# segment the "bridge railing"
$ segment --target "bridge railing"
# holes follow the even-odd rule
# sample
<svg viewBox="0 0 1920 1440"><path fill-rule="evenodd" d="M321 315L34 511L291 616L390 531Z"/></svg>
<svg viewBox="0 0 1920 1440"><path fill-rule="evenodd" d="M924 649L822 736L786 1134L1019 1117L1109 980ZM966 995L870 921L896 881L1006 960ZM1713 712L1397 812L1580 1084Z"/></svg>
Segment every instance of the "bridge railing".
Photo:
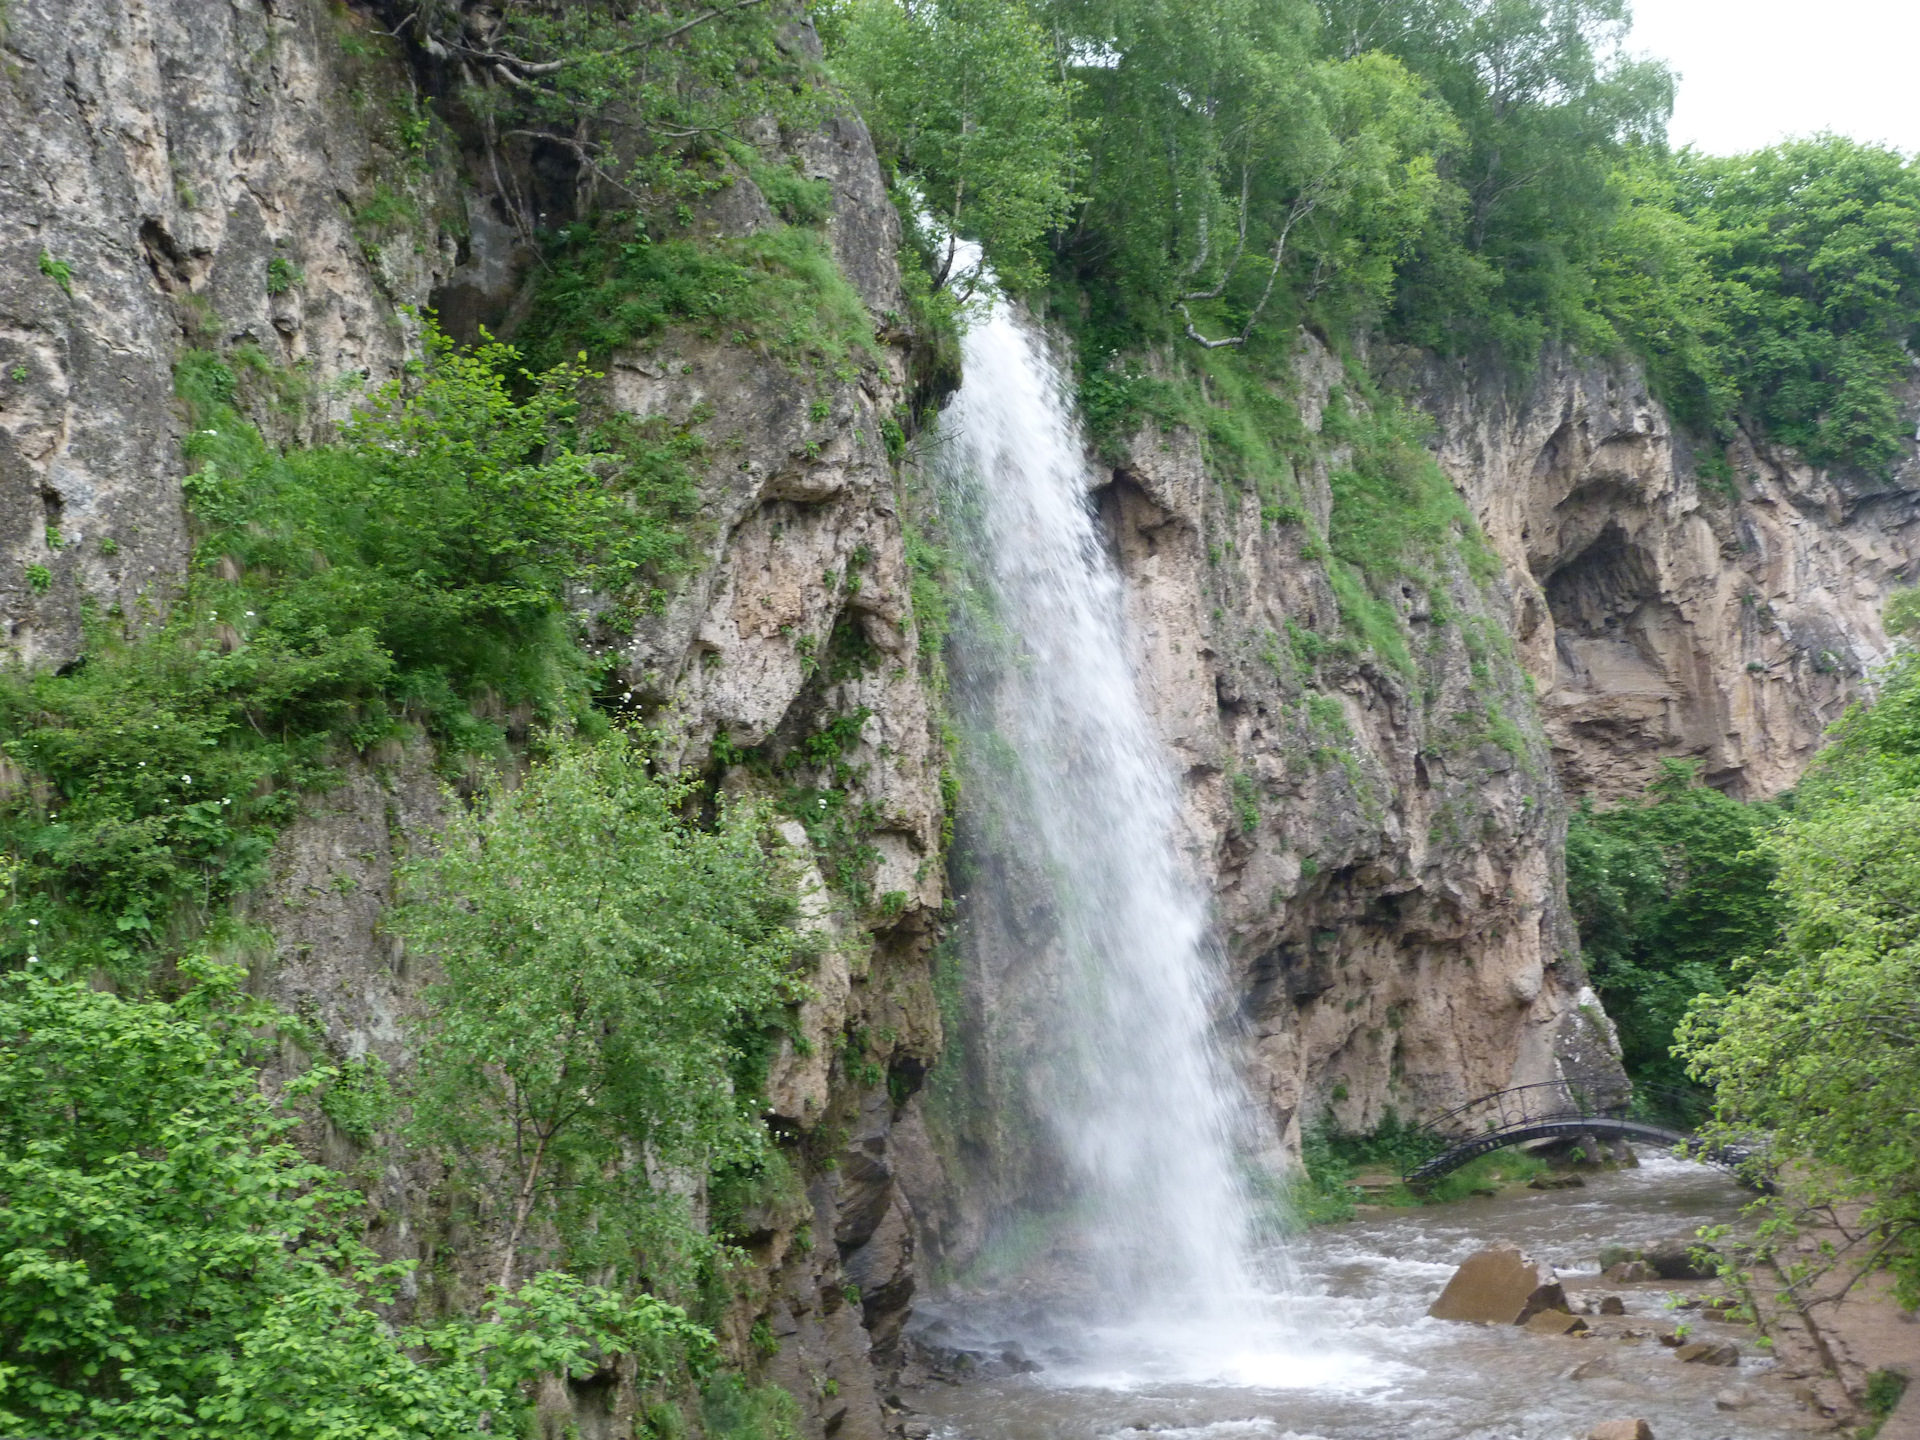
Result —
<svg viewBox="0 0 1920 1440"><path fill-rule="evenodd" d="M1479 1096L1428 1120L1417 1132L1447 1145L1485 1134L1544 1123L1600 1117L1625 1118L1631 1105L1631 1094L1612 1089L1602 1092L1591 1092L1565 1081L1550 1081L1510 1088Z"/></svg>

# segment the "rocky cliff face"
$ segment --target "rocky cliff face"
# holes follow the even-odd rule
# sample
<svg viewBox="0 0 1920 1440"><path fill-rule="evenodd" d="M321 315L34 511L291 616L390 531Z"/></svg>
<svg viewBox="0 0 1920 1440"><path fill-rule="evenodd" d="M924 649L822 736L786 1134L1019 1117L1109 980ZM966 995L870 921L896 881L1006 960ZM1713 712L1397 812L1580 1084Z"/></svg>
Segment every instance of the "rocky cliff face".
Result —
<svg viewBox="0 0 1920 1440"><path fill-rule="evenodd" d="M1639 793L1666 757L1697 760L1702 779L1741 798L1769 796L1794 784L1832 722L1869 687L1872 667L1890 653L1879 616L1890 591L1920 576L1920 462L1912 445L1889 476L1814 468L1788 452L1742 436L1730 450L1731 475L1716 483L1696 470L1703 457L1654 399L1632 366L1580 361L1550 352L1523 393L1459 368L1416 363L1406 374L1440 422L1438 457L1474 507L1516 593L1514 641L1540 692L1540 709L1566 790L1609 800Z"/></svg>
<svg viewBox="0 0 1920 1440"><path fill-rule="evenodd" d="M477 147L426 102L436 74L363 9L321 1L17 0L4 10L0 177L0 588L14 658L55 665L78 654L86 606L136 625L171 603L191 551L173 365L188 345L220 352L239 373L256 422L281 441L310 441L419 350L407 306L436 305L454 330L523 312L528 256ZM831 376L803 376L760 351L671 330L612 358L598 403L694 428L706 443L695 566L661 611L627 632L596 621L595 648L618 655L633 715L661 732L665 764L699 768L735 792L815 785L842 805L864 880L851 895L807 826L789 823L822 952L799 1030L773 1064L770 1115L796 1184L747 1209L744 1243L755 1263L725 1324L728 1353L800 1399L806 1433L878 1440L886 1425L871 1358L896 1338L913 1288L911 1217L892 1175L890 1130L940 1048L926 955L942 895L940 761L908 593L900 500L881 425L907 397L910 337L890 317L878 361ZM336 1059L376 1053L403 1076L428 957L409 956L381 928L399 860L431 838L449 803L423 739L348 758L344 784L312 801L278 846L273 881L249 906L273 934L272 954L256 957L257 987L309 1022ZM764 126L762 153L832 187L826 234L844 273L876 317L900 311L897 221L863 126L844 115L797 133ZM432 1310L474 1301L490 1238L460 1228L426 1161L390 1154L370 1183L383 1252L424 1262L407 1298ZM701 205L699 232L739 236L779 222L744 173ZM777 762L835 719L863 717L826 769L724 764L714 740ZM600 1433L632 1398L592 1383L567 1402L587 1433ZM351 1140L331 1130L308 1137L335 1164L366 1170ZM551 174L519 177L558 205L572 190ZM818 57L812 30L796 24L784 43Z"/></svg>

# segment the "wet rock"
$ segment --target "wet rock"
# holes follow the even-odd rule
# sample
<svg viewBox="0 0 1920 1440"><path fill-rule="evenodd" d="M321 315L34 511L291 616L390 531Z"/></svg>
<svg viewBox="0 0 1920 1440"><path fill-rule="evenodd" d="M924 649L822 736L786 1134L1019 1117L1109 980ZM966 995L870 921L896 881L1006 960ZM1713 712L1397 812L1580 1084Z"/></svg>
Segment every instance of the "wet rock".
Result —
<svg viewBox="0 0 1920 1440"><path fill-rule="evenodd" d="M1525 1328L1531 1332L1544 1335L1576 1335L1586 1332L1589 1328L1584 1320L1569 1313L1553 1310L1543 1310L1526 1319Z"/></svg>
<svg viewBox="0 0 1920 1440"><path fill-rule="evenodd" d="M1687 1343L1685 1336L1677 1331L1660 1332L1656 1337L1661 1345L1671 1348L1678 1348Z"/></svg>
<svg viewBox="0 0 1920 1440"><path fill-rule="evenodd" d="M1692 1280L1712 1278L1717 1272L1714 1262L1715 1252L1712 1247L1690 1238L1678 1238L1665 1241L1647 1250L1644 1260L1658 1278L1669 1280Z"/></svg>
<svg viewBox="0 0 1920 1440"><path fill-rule="evenodd" d="M1611 1358L1605 1355L1599 1355L1576 1364L1566 1372L1565 1378L1577 1381L1582 1381L1611 1375L1615 1368L1614 1363Z"/></svg>
<svg viewBox="0 0 1920 1440"><path fill-rule="evenodd" d="M1475 1253L1461 1265L1427 1313L1434 1318L1500 1324L1522 1324L1543 1311L1568 1311L1565 1294L1551 1266L1535 1261L1514 1246L1498 1246Z"/></svg>
<svg viewBox="0 0 1920 1440"><path fill-rule="evenodd" d="M1626 1309L1623 1299L1617 1295L1607 1295L1600 1300L1598 1306L1598 1313L1603 1316L1622 1316L1626 1314Z"/></svg>
<svg viewBox="0 0 1920 1440"><path fill-rule="evenodd" d="M1714 1400L1715 1409L1727 1411L1736 1411L1748 1408L1757 1402L1759 1397L1752 1391L1744 1387L1730 1387L1715 1393Z"/></svg>
<svg viewBox="0 0 1920 1440"><path fill-rule="evenodd" d="M1604 1271L1603 1278L1612 1283L1635 1283L1659 1278L1651 1266L1640 1260L1617 1262Z"/></svg>
<svg viewBox="0 0 1920 1440"><path fill-rule="evenodd" d="M1577 1188L1584 1188L1586 1183L1583 1177L1576 1173L1538 1175L1528 1182L1528 1188L1539 1191L1550 1191Z"/></svg>
<svg viewBox="0 0 1920 1440"><path fill-rule="evenodd" d="M1598 1257L1599 1268L1604 1271L1622 1263L1644 1259L1644 1255L1642 1249L1612 1245L1601 1247Z"/></svg>
<svg viewBox="0 0 1920 1440"><path fill-rule="evenodd" d="M1676 1358L1682 1362L1727 1367L1738 1366L1740 1357L1737 1347L1730 1343L1719 1341L1699 1341L1681 1345L1676 1352Z"/></svg>
<svg viewBox="0 0 1920 1440"><path fill-rule="evenodd" d="M1654 1440L1653 1432L1647 1421L1641 1418L1607 1420L1588 1432L1586 1440Z"/></svg>

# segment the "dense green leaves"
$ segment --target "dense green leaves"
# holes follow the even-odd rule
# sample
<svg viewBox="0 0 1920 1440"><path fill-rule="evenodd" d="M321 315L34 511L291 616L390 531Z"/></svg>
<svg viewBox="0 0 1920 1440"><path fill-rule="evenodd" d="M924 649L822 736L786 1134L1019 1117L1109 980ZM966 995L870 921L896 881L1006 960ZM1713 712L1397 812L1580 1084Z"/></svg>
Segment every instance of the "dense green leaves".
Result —
<svg viewBox="0 0 1920 1440"><path fill-rule="evenodd" d="M443 968L425 1029L417 1129L456 1163L502 1240L501 1275L511 1276L522 1239L563 1237L573 1258L668 1277L696 1248L684 1199L691 1184L715 1166L751 1163L765 1138L756 1103L765 1058L793 979L799 947L791 887L766 849L765 816L746 806L724 810L713 830L688 823L681 812L698 801L690 783L650 779L635 744L617 732L598 743L563 746L515 787L489 789L471 814L455 814L437 854L413 864L394 927Z"/></svg>
<svg viewBox="0 0 1920 1440"><path fill-rule="evenodd" d="M652 582L678 566L691 493L686 445L639 424L584 433L577 412L578 369L524 375L505 345L462 352L429 330L426 360L414 373L379 389L334 443L280 454L237 411L235 369L200 351L182 361L179 385L195 419L188 487L202 532L188 589L164 624L143 631L94 617L84 659L59 673L9 670L0 679L0 842L17 862L12 903L0 916L0 958L72 974L98 967L127 977L219 916L226 902L260 880L273 835L294 812L300 790L327 783L330 745L367 746L418 721L450 748L491 749L503 730L474 711L518 706L555 720L582 711L592 672L566 612L570 592L588 587L641 604Z"/></svg>
<svg viewBox="0 0 1920 1440"><path fill-rule="evenodd" d="M1893 151L1827 135L1729 159L1683 156L1676 166L1683 214L1708 230L1706 255L1716 278L1726 333L1725 365L1743 408L1770 436L1800 447L1814 463L1847 462L1875 469L1892 461L1905 434L1895 389L1912 373L1908 345L1920 337L1920 168Z"/></svg>
<svg viewBox="0 0 1920 1440"><path fill-rule="evenodd" d="M554 1273L493 1299L479 1319L396 1330L366 1303L388 1298L407 1267L384 1265L358 1241L362 1200L289 1144L294 1119L268 1103L246 1051L253 1029L276 1018L239 997L240 972L188 962L196 987L177 1003L134 1002L29 972L0 979L0 1428L60 1440L107 1435L147 1440L449 1440L528 1413L531 1383L543 1373L589 1374L609 1351L634 1354L645 1379L710 1352L711 1338L676 1309L645 1297L632 1301Z"/></svg>
<svg viewBox="0 0 1920 1440"><path fill-rule="evenodd" d="M932 219L950 236L976 237L1006 286L1025 290L1038 280L1040 240L1065 220L1073 198L1070 178L1078 159L1071 107L1076 88L1057 66L1053 43L1023 0L856 0L839 19L838 70L848 78L875 138L918 178ZM950 247L937 280L952 279Z"/></svg>
<svg viewBox="0 0 1920 1440"><path fill-rule="evenodd" d="M1777 940L1782 903L1772 888L1776 863L1761 845L1779 819L1777 805L1741 803L1693 782L1691 767L1670 760L1644 800L1600 812L1586 805L1571 819L1567 843L1567 887L1593 983L1618 1027L1628 1071L1636 1081L1668 1086L1684 1084L1683 1066L1670 1055L1676 1028L1697 996L1723 996L1736 986L1739 962L1763 956Z"/></svg>
<svg viewBox="0 0 1920 1440"><path fill-rule="evenodd" d="M1720 1108L1732 1125L1755 1125L1772 1133L1775 1155L1792 1177L1788 1198L1801 1204L1864 1201L1864 1214L1836 1218L1859 1238L1840 1258L1841 1280L1857 1265L1877 1260L1892 1266L1906 1304L1920 1300L1920 1041L1920 660L1908 649L1884 678L1878 702L1850 713L1800 791L1800 805L1768 847L1778 868L1785 934L1766 971L1730 997L1702 999L1682 1030L1682 1049L1695 1075L1716 1087ZM1818 1258L1801 1277L1803 1302L1820 1289Z"/></svg>

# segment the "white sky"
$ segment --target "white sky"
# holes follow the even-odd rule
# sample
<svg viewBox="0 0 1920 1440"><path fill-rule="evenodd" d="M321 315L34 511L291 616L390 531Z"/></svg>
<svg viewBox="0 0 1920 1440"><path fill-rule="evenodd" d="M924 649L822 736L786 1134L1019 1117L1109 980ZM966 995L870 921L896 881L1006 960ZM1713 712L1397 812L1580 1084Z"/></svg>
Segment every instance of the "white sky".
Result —
<svg viewBox="0 0 1920 1440"><path fill-rule="evenodd" d="M1785 137L1829 129L1858 139L1888 143L1908 152L1920 151L1920 0L1633 0L1634 22L1627 49L1666 59L1681 74L1671 142L1721 154L1757 148Z"/></svg>

